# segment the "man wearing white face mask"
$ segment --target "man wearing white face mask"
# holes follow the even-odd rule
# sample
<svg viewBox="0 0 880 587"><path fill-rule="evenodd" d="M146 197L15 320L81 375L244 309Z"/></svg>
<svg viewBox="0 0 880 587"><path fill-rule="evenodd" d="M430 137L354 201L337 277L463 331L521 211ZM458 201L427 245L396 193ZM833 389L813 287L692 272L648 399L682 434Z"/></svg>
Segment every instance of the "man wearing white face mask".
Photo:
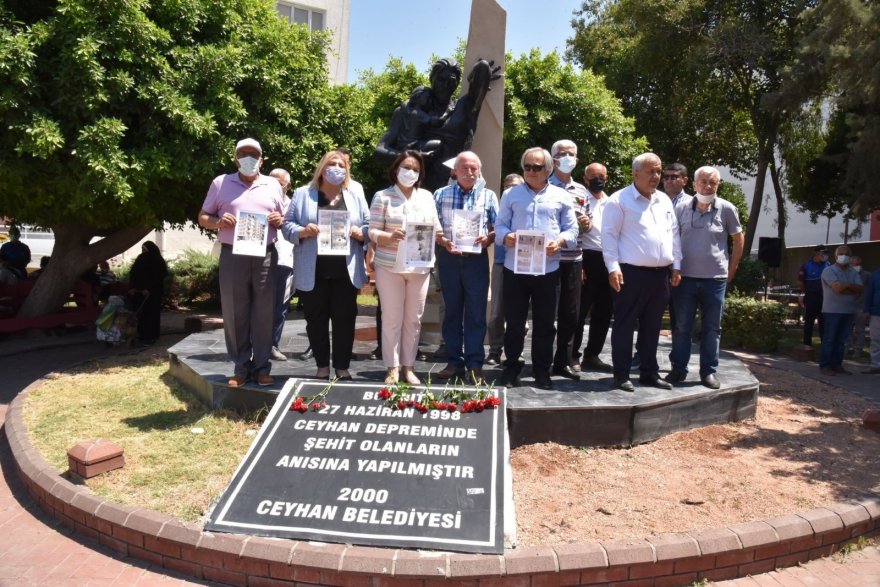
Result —
<svg viewBox="0 0 880 587"><path fill-rule="evenodd" d="M579 381L580 375L572 369L571 364L573 360L573 343L578 323L582 282L582 248L585 244L582 237L592 228L587 201L587 188L571 178L577 163L577 146L571 140L559 140L552 145L551 154L554 164L554 172L549 178L549 183L566 191L569 195L578 222L579 238L573 249L561 249L560 268L560 284L557 315L557 325L556 350L553 361L552 374Z"/></svg>
<svg viewBox="0 0 880 587"><path fill-rule="evenodd" d="M241 387L251 378L262 386L273 385L274 379L270 376L277 256L275 245L277 230L283 222L284 201L281 186L275 178L259 174L259 169L263 160L260 143L248 137L237 142L234 152L237 172L218 176L211 184L198 217L199 225L209 230L216 230L221 243L220 266L221 305L227 351L234 364L234 373L227 382L230 387ZM265 214L268 225L266 254L260 256L233 254L233 248L238 212Z"/></svg>
<svg viewBox="0 0 880 587"><path fill-rule="evenodd" d="M849 265L851 252L847 245L838 246L835 252L836 263L823 270L821 278L823 293L822 311L824 322L824 330L822 339L820 361L819 365L821 374L831 376L850 373L843 368L844 349L853 324L853 314L857 307L856 301L863 290L861 274Z"/></svg>
<svg viewBox="0 0 880 587"><path fill-rule="evenodd" d="M726 288L734 277L743 252L744 236L735 205L717 196L720 179L719 171L712 167L702 167L695 172L696 195L692 200L684 199L675 208L680 234L682 256L681 267L681 283L671 291L675 320L673 327L671 360L672 369L665 379L674 385L685 380L691 353L691 335L698 308L701 316L700 361L700 377L703 385L716 390L721 386L716 376L720 345L721 322ZM733 239L732 256L728 252L728 235Z"/></svg>

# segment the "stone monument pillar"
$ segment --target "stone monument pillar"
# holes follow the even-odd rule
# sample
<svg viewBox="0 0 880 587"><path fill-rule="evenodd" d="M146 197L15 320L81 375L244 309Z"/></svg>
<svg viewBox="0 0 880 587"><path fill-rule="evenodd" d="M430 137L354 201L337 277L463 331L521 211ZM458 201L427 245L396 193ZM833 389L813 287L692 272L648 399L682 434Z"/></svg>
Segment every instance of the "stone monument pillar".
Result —
<svg viewBox="0 0 880 587"><path fill-rule="evenodd" d="M501 170L504 111L504 76L494 82L483 103L471 150L478 154L482 162L482 173L488 187L501 196ZM473 0L466 51L465 65L470 66L480 58L492 61L504 71L506 32L506 10L495 0ZM466 92L469 84L466 78L462 83L462 93Z"/></svg>

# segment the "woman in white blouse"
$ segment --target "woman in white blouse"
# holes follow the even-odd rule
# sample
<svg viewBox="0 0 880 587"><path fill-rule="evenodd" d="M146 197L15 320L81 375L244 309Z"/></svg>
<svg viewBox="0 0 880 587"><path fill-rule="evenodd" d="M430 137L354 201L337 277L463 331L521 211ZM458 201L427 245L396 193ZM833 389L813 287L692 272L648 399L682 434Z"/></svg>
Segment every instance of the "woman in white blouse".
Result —
<svg viewBox="0 0 880 587"><path fill-rule="evenodd" d="M414 385L421 383L413 370L418 344L422 317L428 290L430 269L433 264L433 249L435 241L443 234L432 194L418 186L426 174L423 161L419 152L408 150L400 154L393 162L388 175L393 184L384 190L377 192L373 198L370 213L369 238L377 245L374 263L376 270L376 283L382 303L382 357L387 370L385 383L395 383L400 379ZM432 239L418 240L416 231L406 228L414 223L433 225ZM412 249L420 249L430 261L412 263L412 258L420 256Z"/></svg>

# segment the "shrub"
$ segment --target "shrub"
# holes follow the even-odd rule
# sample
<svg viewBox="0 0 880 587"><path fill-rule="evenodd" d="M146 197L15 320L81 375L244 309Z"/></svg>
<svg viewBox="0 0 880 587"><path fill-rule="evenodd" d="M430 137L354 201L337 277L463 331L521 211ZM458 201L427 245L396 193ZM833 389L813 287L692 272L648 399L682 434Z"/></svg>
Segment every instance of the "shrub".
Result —
<svg viewBox="0 0 880 587"><path fill-rule="evenodd" d="M169 301L172 306L194 306L217 308L220 303L219 276L219 260L208 253L204 253L192 250L188 250L170 265L171 282L168 294Z"/></svg>
<svg viewBox="0 0 880 587"><path fill-rule="evenodd" d="M754 296L756 292L763 291L765 284L766 265L755 257L744 255L739 264L736 275L728 290L732 295L747 296Z"/></svg>
<svg viewBox="0 0 880 587"><path fill-rule="evenodd" d="M785 307L774 301L760 301L748 296L731 295L726 300L722 320L723 339L726 346L733 346L755 351L772 352L777 350L783 333L785 313Z"/></svg>

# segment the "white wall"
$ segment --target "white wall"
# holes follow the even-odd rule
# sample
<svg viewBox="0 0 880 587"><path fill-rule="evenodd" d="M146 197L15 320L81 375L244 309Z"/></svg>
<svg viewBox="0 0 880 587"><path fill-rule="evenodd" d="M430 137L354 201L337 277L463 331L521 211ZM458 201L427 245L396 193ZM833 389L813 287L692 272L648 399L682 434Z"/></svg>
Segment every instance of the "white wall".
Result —
<svg viewBox="0 0 880 587"><path fill-rule="evenodd" d="M809 213L798 211L794 205L787 201L786 206L788 220L784 243L789 247L843 242L844 222L843 217L839 215L831 219L830 224L827 217L820 217L816 225L811 222ZM759 237L777 237L777 208L770 175L768 171L764 187L764 197L762 210L760 214L755 237L753 241L753 252L757 252L758 241ZM743 180L734 177L727 168L721 167L720 170L723 181L738 184L745 193L747 202L750 208L755 185L755 178L751 177ZM860 237L848 239L850 242L869 241L869 228L866 222L862 228L863 233ZM692 192L692 184L687 189ZM851 224L850 231L854 228Z"/></svg>

